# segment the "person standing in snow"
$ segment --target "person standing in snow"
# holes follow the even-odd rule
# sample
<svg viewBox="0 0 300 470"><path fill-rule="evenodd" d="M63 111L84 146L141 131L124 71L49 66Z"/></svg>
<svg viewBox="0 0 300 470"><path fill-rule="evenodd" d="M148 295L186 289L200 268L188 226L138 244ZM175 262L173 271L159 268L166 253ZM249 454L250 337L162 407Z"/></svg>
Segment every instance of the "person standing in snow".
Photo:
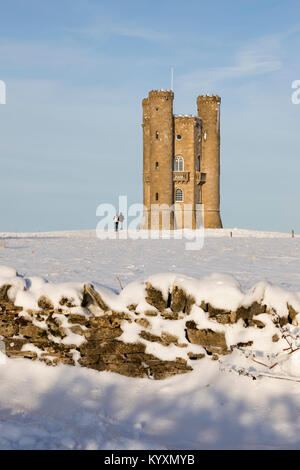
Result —
<svg viewBox="0 0 300 470"><path fill-rule="evenodd" d="M123 214L121 213L123 212L120 212L119 217L120 226L120 230L124 229L123 228L123 224L124 220L125 219Z"/></svg>
<svg viewBox="0 0 300 470"><path fill-rule="evenodd" d="M118 230L119 216L116 214L113 219L115 227L115 231L119 231Z"/></svg>

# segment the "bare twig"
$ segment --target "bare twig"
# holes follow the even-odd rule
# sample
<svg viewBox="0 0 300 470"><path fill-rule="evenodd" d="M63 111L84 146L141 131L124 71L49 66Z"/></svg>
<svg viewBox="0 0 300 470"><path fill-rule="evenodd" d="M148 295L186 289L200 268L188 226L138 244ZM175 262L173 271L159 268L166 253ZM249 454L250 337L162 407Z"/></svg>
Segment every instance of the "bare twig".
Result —
<svg viewBox="0 0 300 470"><path fill-rule="evenodd" d="M276 366L277 364L278 366L278 362L275 363L269 367L269 371L270 370Z"/></svg>
<svg viewBox="0 0 300 470"><path fill-rule="evenodd" d="M300 349L300 347L298 347L296 348L291 350L288 354L291 354L295 352Z"/></svg>
<svg viewBox="0 0 300 470"><path fill-rule="evenodd" d="M281 333L282 337L287 343L289 347L287 350L290 349L293 351L293 349L292 345L288 339L287 338L288 335L286 333L283 327L281 326L280 321L280 317L277 312L273 309L272 310L272 314L275 321L275 323L279 329Z"/></svg>
<svg viewBox="0 0 300 470"><path fill-rule="evenodd" d="M121 289L122 291L123 289L123 288L119 275L116 275L116 277L120 285Z"/></svg>
<svg viewBox="0 0 300 470"><path fill-rule="evenodd" d="M263 373L260 373L256 376L261 377L259 376L264 377L277 379L291 381L296 382L300 382L300 379L293 378L289 377L279 376L271 375Z"/></svg>
<svg viewBox="0 0 300 470"><path fill-rule="evenodd" d="M266 367L269 368L270 368L270 366L261 362L256 360L257 359L251 358L252 361L256 363Z"/></svg>

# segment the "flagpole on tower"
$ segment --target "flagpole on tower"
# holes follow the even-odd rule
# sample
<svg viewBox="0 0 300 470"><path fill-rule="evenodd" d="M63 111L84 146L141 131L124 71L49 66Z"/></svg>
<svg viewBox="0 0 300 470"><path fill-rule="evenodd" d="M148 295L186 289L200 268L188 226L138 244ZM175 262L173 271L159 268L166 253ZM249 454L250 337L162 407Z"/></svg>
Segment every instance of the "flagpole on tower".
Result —
<svg viewBox="0 0 300 470"><path fill-rule="evenodd" d="M174 85L174 69L175 68L171 67L171 91L173 91Z"/></svg>

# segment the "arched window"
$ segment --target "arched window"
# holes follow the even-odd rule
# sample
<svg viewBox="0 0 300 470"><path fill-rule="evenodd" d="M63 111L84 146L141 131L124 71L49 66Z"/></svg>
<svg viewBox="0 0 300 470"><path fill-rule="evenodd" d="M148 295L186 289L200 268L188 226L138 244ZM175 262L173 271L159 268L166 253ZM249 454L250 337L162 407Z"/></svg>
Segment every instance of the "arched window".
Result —
<svg viewBox="0 0 300 470"><path fill-rule="evenodd" d="M174 171L184 171L184 159L180 156L178 156L174 158Z"/></svg>
<svg viewBox="0 0 300 470"><path fill-rule="evenodd" d="M175 196L175 202L183 202L183 191L180 189L176 189Z"/></svg>

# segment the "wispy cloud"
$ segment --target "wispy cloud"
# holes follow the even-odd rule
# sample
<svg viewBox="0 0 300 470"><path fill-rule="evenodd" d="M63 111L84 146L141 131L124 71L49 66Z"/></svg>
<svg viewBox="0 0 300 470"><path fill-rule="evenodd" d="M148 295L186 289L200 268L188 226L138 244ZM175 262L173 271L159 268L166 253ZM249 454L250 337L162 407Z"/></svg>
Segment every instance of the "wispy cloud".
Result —
<svg viewBox="0 0 300 470"><path fill-rule="evenodd" d="M281 55L281 39L277 36L270 36L261 38L245 46L237 52L232 60L233 64L205 69L199 69L187 74L185 74L178 78L183 87L191 89L200 87L208 90L214 87L220 81L246 78L273 72L280 70L282 66Z"/></svg>

